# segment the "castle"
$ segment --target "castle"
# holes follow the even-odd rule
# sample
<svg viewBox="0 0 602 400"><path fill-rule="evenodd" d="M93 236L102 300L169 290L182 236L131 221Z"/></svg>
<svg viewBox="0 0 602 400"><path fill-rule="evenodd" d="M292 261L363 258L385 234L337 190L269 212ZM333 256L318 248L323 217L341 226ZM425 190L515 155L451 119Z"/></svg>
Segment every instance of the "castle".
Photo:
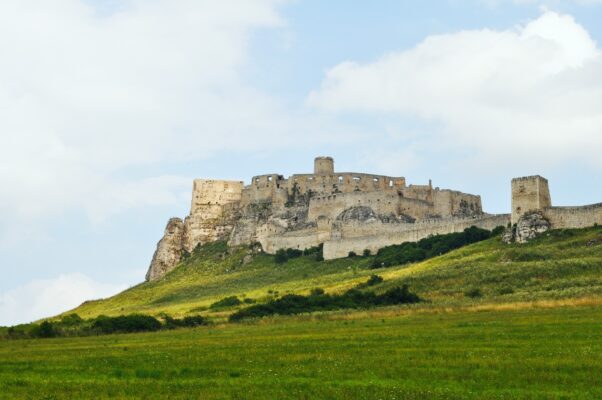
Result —
<svg viewBox="0 0 602 400"><path fill-rule="evenodd" d="M512 214L491 215L483 212L480 196L426 185L407 185L405 178L349 172L335 172L333 159L329 157L316 157L313 174L296 174L286 178L278 174L254 176L248 186L241 181L194 179L190 214L185 219L173 218L168 222L164 236L158 244L146 277L147 281L158 279L176 266L186 252L191 252L197 245L225 239L231 247L259 243L265 252L273 254L280 249L292 248L301 250L322 245L325 260L346 257L351 251L360 254L366 249L374 253L384 246L422 239L431 235L458 232L472 226L491 230L498 226L511 226L504 236L506 241L523 241L550 228L579 227L602 223L602 205L579 207L552 207L547 181L539 176L513 179L512 184Z"/></svg>

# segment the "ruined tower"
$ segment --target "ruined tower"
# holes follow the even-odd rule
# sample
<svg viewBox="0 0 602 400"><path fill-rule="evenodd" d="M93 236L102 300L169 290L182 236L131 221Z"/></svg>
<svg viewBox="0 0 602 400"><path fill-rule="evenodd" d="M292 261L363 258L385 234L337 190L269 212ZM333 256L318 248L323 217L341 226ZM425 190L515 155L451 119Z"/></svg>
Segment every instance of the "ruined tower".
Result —
<svg viewBox="0 0 602 400"><path fill-rule="evenodd" d="M552 207L548 183L547 179L537 175L512 179L512 208L511 223L516 224L523 215L531 211L541 210Z"/></svg>
<svg viewBox="0 0 602 400"><path fill-rule="evenodd" d="M333 158L329 157L316 157L314 161L314 174L320 176L326 175L330 176L334 175L334 162Z"/></svg>

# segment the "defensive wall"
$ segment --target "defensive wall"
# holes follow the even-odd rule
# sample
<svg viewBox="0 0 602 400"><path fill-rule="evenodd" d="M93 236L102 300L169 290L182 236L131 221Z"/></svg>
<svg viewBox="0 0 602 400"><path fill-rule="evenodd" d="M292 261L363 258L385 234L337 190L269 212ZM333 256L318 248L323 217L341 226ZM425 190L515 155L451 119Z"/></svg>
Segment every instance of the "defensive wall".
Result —
<svg viewBox="0 0 602 400"><path fill-rule="evenodd" d="M510 220L510 214L488 215L476 218L454 218L424 221L413 224L400 224L400 226L380 226L372 231L372 235L366 227L357 226L344 229L341 237L324 243L324 259L332 259L345 257L352 251L360 255L366 248L374 254L383 247L390 245L416 241L433 235L460 232L472 226L490 230L494 229L499 226L506 226Z"/></svg>
<svg viewBox="0 0 602 400"><path fill-rule="evenodd" d="M548 180L540 176L536 175L512 179L512 224L516 224L525 215L534 212L540 213L550 224L551 229L563 229L582 228L592 226L595 224L602 224L602 203L582 206L561 207L553 206L552 204Z"/></svg>

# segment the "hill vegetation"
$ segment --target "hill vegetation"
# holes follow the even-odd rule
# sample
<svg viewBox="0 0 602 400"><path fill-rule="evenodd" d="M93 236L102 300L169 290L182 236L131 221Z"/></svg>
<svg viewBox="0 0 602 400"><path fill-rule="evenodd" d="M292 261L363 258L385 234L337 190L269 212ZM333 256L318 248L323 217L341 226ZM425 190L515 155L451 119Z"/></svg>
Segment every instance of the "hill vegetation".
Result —
<svg viewBox="0 0 602 400"><path fill-rule="evenodd" d="M479 303L506 303L583 298L602 294L602 227L593 227L588 229L551 231L527 244L505 244L496 236L417 263L409 263L373 269L376 261L402 250L406 245L387 247L379 255L359 256L327 261L320 260L315 253L296 255L285 262L275 261L277 257L257 252L256 247L231 249L221 242L210 244L197 249L189 258L161 280L138 285L111 298L87 302L73 311L84 319L95 318L101 315L114 316L134 314L168 315L174 318L201 315L217 322L226 321L231 314L254 303L263 304L289 294L308 296L316 287L331 295L339 295L367 281L376 271L385 282L367 290L378 294L404 285L426 301L414 307L463 306ZM429 239L430 243L440 242L439 236Z"/></svg>

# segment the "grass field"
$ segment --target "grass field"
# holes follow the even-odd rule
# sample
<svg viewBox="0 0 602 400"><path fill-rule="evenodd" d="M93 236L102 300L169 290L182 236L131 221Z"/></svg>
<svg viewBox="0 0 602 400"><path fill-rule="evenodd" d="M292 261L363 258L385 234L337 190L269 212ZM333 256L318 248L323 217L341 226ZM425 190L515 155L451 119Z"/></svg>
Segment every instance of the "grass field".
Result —
<svg viewBox="0 0 602 400"><path fill-rule="evenodd" d="M245 264L249 249L228 249L222 242L207 246L160 281L141 284L109 299L87 302L74 311L85 318L136 313L175 316L202 315L212 322L210 326L154 333L27 340L0 340L0 398L53 399L96 398L281 399L602 399L602 227L579 230L553 231L525 245L504 245L496 237L420 263L373 270L371 256L319 262L312 255L293 259L284 264L276 264L272 256L260 254ZM426 301L417 304L267 318L240 323L225 323L229 314L246 305L211 309L210 304L232 295L260 302L289 293L304 294L319 286L329 293L341 293L367 280L371 274L381 275L385 281L369 289L380 293L404 283Z"/></svg>
<svg viewBox="0 0 602 400"><path fill-rule="evenodd" d="M533 308L482 312L476 311L440 312L431 310L400 315L393 309L362 313L343 313L270 319L248 324L232 324L167 332L93 337L10 341L0 342L0 397L10 399L30 398L63 399L88 398L269 399L589 399L602 398L602 307L581 307Z"/></svg>

